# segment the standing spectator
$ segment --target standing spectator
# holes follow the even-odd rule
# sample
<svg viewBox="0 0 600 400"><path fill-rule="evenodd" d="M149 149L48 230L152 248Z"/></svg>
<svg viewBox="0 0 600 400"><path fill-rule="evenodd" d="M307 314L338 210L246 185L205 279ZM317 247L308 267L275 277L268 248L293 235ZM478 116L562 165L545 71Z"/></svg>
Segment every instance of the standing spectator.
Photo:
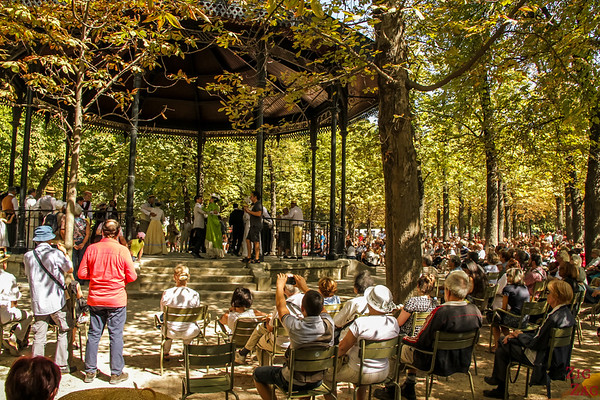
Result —
<svg viewBox="0 0 600 400"><path fill-rule="evenodd" d="M291 222L291 241L292 257L296 257L298 259L302 259L302 245L303 223L303 215L302 211L298 206L295 200L291 201L290 209L288 218Z"/></svg>
<svg viewBox="0 0 600 400"><path fill-rule="evenodd" d="M91 230L86 219L82 218L82 208L77 204L74 209L73 241L72 259L73 261L74 275L76 278L79 266L89 242ZM61 235L64 236L64 218L61 228ZM78 283L83 283L78 279L77 277Z"/></svg>
<svg viewBox="0 0 600 400"><path fill-rule="evenodd" d="M49 186L45 188L45 195L39 198L37 202L37 207L40 211L40 224L42 223L41 220L48 214L54 211L56 207L56 199L54 198L55 190L53 187Z"/></svg>
<svg viewBox="0 0 600 400"><path fill-rule="evenodd" d="M260 236L262 225L262 218L263 208L260 199L260 193L256 190L252 192L250 199L252 203L252 208L244 207L244 212L250 215L250 227L246 239L247 249L248 255L242 260L243 262L260 263ZM252 252L254 249L254 258L252 258Z"/></svg>
<svg viewBox="0 0 600 400"><path fill-rule="evenodd" d="M139 222L139 230L145 233L147 233L148 228L150 223L151 217L155 216L155 215L152 209L155 207L155 203L156 199L154 195L149 195L147 201L147 202L143 204L140 208L141 212Z"/></svg>
<svg viewBox="0 0 600 400"><path fill-rule="evenodd" d="M6 271L7 265L6 261L11 257L3 250L0 250L0 263L3 267L0 271L0 323L5 324L12 322L16 322L11 331L10 337L6 340L2 338L2 346L8 349L14 355L18 355L18 352L28 345L28 339L29 331L33 316L26 311L17 308L17 302L22 295L17 284L16 279L12 274Z"/></svg>
<svg viewBox="0 0 600 400"><path fill-rule="evenodd" d="M262 222L261 241L261 250L263 255L269 255L271 251L272 247L273 233L273 220L268 212L267 208L263 206Z"/></svg>
<svg viewBox="0 0 600 400"><path fill-rule="evenodd" d="M3 198L1 203L3 212L6 220L6 228L8 243L9 247L14 247L16 243L16 233L17 225L16 210L18 210L18 203L16 197L17 192L16 187L12 186L8 188L8 194Z"/></svg>
<svg viewBox="0 0 600 400"><path fill-rule="evenodd" d="M68 348L70 329L72 325L71 314L67 312L67 304L65 294L65 274L73 271L72 261L67 255L66 248L59 242L54 249L49 243L56 237L50 226L41 226L35 229L33 241L38 243L37 247L25 254L23 260L26 274L29 282L32 307L35 320L33 327L34 340L32 352L33 356L43 356L45 352L46 337L48 326L52 321L58 328L58 336L55 355L55 363L59 366L62 373L68 373L72 372L68 364Z"/></svg>
<svg viewBox="0 0 600 400"><path fill-rule="evenodd" d="M229 224L232 228L231 241L229 251L230 254L240 255L241 248L243 240L244 223L243 218L244 214L243 210L239 209L237 203L233 203L233 209L229 217Z"/></svg>
<svg viewBox="0 0 600 400"><path fill-rule="evenodd" d="M289 258L291 247L291 228L289 218L289 210L286 206L283 210L283 213L280 217L280 225L278 231L278 241L279 243L278 248L279 252L279 256L283 255L283 258Z"/></svg>
<svg viewBox="0 0 600 400"><path fill-rule="evenodd" d="M128 283L135 281L137 277L131 257L127 248L119 244L117 237L120 227L118 222L114 220L108 220L103 225L102 229L103 239L99 242L89 246L82 260L78 274L79 278L91 280L87 302L90 313L90 323L85 358L85 375L84 382L89 383L93 381L97 373L97 361L98 345L105 326L108 325L110 344L110 364L111 372L110 383L115 384L128 380L128 374L122 371L124 367L123 350L123 330L126 318L127 295L125 287Z"/></svg>
<svg viewBox="0 0 600 400"><path fill-rule="evenodd" d="M189 216L184 217L184 221L181 226L180 250L180 251L186 253L187 253L189 249L190 235L192 228L192 224L191 224Z"/></svg>
<svg viewBox="0 0 600 400"><path fill-rule="evenodd" d="M93 217L91 199L92 201L92 192L88 191L84 191L83 194L83 202L82 206L83 210L83 217L89 219L90 221Z"/></svg>
<svg viewBox="0 0 600 400"><path fill-rule="evenodd" d="M25 204L27 223L27 244L28 248L33 248L34 244L32 239L34 230L38 226L39 222L39 213L37 212L37 208L36 189L30 189L26 198Z"/></svg>
<svg viewBox="0 0 600 400"><path fill-rule="evenodd" d="M116 200L112 199L113 200L110 200L106 209L106 219L111 219L118 220L118 212Z"/></svg>
<svg viewBox="0 0 600 400"><path fill-rule="evenodd" d="M167 227L167 245L169 252L174 252L178 251L178 241L180 236L180 232L177 228L174 215L172 216L169 223Z"/></svg>
<svg viewBox="0 0 600 400"><path fill-rule="evenodd" d="M207 214L204 210L203 205L203 200L201 196L195 196L195 203L193 213L194 217L192 229L191 240L192 254L198 258L202 258L200 255L201 252L206 252L205 244L206 230L205 217L206 219Z"/></svg>

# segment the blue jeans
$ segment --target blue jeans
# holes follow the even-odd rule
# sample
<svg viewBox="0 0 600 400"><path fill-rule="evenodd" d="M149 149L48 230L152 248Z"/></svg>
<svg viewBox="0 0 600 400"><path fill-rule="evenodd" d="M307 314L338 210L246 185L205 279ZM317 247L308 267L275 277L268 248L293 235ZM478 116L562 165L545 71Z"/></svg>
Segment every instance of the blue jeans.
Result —
<svg viewBox="0 0 600 400"><path fill-rule="evenodd" d="M113 308L90 306L90 324L88 332L88 337L86 345L85 364L85 373L94 373L97 369L97 355L99 342L106 325L108 327L110 343L110 361L111 375L120 375L124 367L123 348L123 331L126 319L126 307Z"/></svg>

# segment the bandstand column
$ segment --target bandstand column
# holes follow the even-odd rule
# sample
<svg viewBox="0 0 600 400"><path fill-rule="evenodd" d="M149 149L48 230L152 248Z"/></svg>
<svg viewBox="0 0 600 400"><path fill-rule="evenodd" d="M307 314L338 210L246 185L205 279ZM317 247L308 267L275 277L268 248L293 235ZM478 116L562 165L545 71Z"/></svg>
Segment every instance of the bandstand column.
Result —
<svg viewBox="0 0 600 400"><path fill-rule="evenodd" d="M17 99L17 104L12 107L12 136L10 154L9 169L8 186L14 186L14 177L16 154L16 149L18 137L18 130L22 113L22 108L20 104L23 101L21 92L19 92Z"/></svg>
<svg viewBox="0 0 600 400"><path fill-rule="evenodd" d="M261 95L259 99L256 111L255 124L257 130L256 135L256 157L255 180L255 188L260 194L262 199L263 188L264 141L264 130L263 126L264 120L264 101ZM263 43L257 57L257 86L263 89L266 85L266 49L264 43Z"/></svg>
<svg viewBox="0 0 600 400"><path fill-rule="evenodd" d="M329 260L334 260L338 258L335 250L336 248L336 211L335 207L336 187L336 142L337 120L337 94L334 88L331 88L329 94L330 98L331 126L331 152L330 165L331 169L330 176L330 201L329 232L329 242L327 258Z"/></svg>
<svg viewBox="0 0 600 400"><path fill-rule="evenodd" d="M341 96L340 99L340 132L342 144L341 167L341 201L340 208L341 228L343 235L342 242L340 247L345 249L346 227L346 145L348 121L348 106L347 85L340 89Z"/></svg>
<svg viewBox="0 0 600 400"><path fill-rule="evenodd" d="M137 141L138 131L141 79L141 75L137 73L134 77L134 87L136 90L132 106L132 123L130 131L130 146L129 163L128 176L126 215L126 237L128 241L133 239L134 225L134 203L135 181L135 172L137 152Z"/></svg>
<svg viewBox="0 0 600 400"><path fill-rule="evenodd" d="M26 232L25 224L26 220L25 215L25 203L27 191L28 164L29 160L31 127L33 107L33 91L28 86L26 96L26 103L25 124L23 136L22 165L21 172L19 205L18 222L18 235L16 245L17 253L25 252L26 248L25 234Z"/></svg>
<svg viewBox="0 0 600 400"><path fill-rule="evenodd" d="M310 226L311 237L310 248L310 255L314 254L315 244L315 222L314 224L316 213L316 153L318 149L317 144L318 122L317 118L313 117L310 121L310 138L312 158L311 175L311 212L310 217L311 221Z"/></svg>

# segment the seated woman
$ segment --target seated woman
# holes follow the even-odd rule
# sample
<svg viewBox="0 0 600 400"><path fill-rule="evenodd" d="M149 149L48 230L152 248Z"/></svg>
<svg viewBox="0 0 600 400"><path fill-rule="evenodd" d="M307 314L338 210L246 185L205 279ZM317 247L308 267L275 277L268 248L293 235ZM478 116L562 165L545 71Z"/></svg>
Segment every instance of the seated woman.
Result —
<svg viewBox="0 0 600 400"><path fill-rule="evenodd" d="M243 287L239 287L234 290L229 311L224 314L219 320L223 325L228 327L229 331L228 333L232 333L235 328L236 321L241 318L247 318L264 317L268 314L257 310L252 309L253 298L250 290Z"/></svg>
<svg viewBox="0 0 600 400"><path fill-rule="evenodd" d="M176 286L164 291L160 303L161 309L164 313L165 307L192 308L200 306L200 295L194 290L186 286L190 277L189 269L185 266L179 263L174 269L174 279ZM170 322L166 327L166 339L163 350L163 357L166 362L170 359L169 354L172 343L172 339L183 339L185 344L189 344L200 332L200 328L196 323L186 322Z"/></svg>
<svg viewBox="0 0 600 400"><path fill-rule="evenodd" d="M430 312L438 306L439 304L437 300L431 298L430 293L434 286L436 279L432 274L426 274L420 276L417 282L417 296L411 297L406 303L397 319L400 329L400 334L404 336L412 336L413 322L412 313L417 312ZM417 335L421 327L416 327L414 334Z"/></svg>
<svg viewBox="0 0 600 400"><path fill-rule="evenodd" d="M348 331L339 344L338 357L348 356L347 360L339 368L337 372L337 381L358 384L360 374L362 377L362 382L366 384L383 381L387 377L389 370L389 362L388 358L380 359L364 359L364 370L360 371L359 343L361 339L370 340L387 340L397 337L399 333L399 327L396 319L390 313L396 308L391 291L382 284L367 288L364 294L369 310L369 315L355 320L350 326ZM361 386L358 391L357 396L359 400L365 399L367 386Z"/></svg>
<svg viewBox="0 0 600 400"><path fill-rule="evenodd" d="M574 264L570 262L567 262L560 265L559 270L559 275L563 282L567 282L571 287L574 293L580 292L585 290L585 287L579 283L578 279L579 275L579 271Z"/></svg>
<svg viewBox="0 0 600 400"><path fill-rule="evenodd" d="M41 356L34 357L23 357L17 358L10 369L6 378L5 387L6 400L23 400L27 399L46 400L53 400L57 394L61 380L61 375L60 368L49 359Z"/></svg>
<svg viewBox="0 0 600 400"><path fill-rule="evenodd" d="M575 321L570 311L570 304L573 298L572 286L563 281L554 280L549 283L547 300L548 304L552 309L547 316L537 331L525 333L519 330L515 330L508 335L500 339L495 354L493 370L491 377L484 377L485 382L490 385L498 385L494 390L484 390L484 396L494 398L504 398L505 382L507 378L507 367L511 361L517 361L525 365L534 366L534 370L531 379L531 385L546 383L546 367L551 329L572 327ZM550 372L552 378L565 380L570 354L570 348L557 348L553 354L553 368Z"/></svg>
<svg viewBox="0 0 600 400"><path fill-rule="evenodd" d="M318 290L322 295L324 299L324 305L341 304L340 298L335 294L337 291L337 282L329 277L322 277L318 282Z"/></svg>
<svg viewBox="0 0 600 400"><path fill-rule="evenodd" d="M509 331L508 327L515 328L522 328L527 321L527 315L522 319L512 316L502 311L509 311L513 314L520 314L524 303L528 301L530 297L529 292L523 281L523 273L521 269L517 268L511 268L506 271L507 280L507 284L502 291L503 300L501 308L495 311L492 321L492 332L494 340L494 344L498 342L501 329L504 335L508 335ZM495 344L491 347L495 350ZM504 325L500 329L499 325Z"/></svg>
<svg viewBox="0 0 600 400"><path fill-rule="evenodd" d="M471 289L467 298L470 302L472 298L481 299L484 297L485 288L487 287L488 283L487 278L483 270L479 265L474 262L470 261L470 262L461 264L461 267L465 273L466 272L469 277L471 284Z"/></svg>

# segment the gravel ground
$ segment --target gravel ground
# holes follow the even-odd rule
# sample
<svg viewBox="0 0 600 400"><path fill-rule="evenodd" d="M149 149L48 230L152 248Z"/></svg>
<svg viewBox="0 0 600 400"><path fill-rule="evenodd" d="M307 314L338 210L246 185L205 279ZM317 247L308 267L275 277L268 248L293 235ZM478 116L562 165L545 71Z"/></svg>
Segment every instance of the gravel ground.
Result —
<svg viewBox="0 0 600 400"><path fill-rule="evenodd" d="M128 300L128 318L125 328L125 355L126 371L131 377L119 387L141 387L150 388L177 398L181 398L181 380L184 375L183 361L181 355L182 347L180 342L175 341L171 353L175 355L165 365L166 371L162 377L159 373L159 361L160 335L153 325L153 316L158 310L158 298L138 298ZM77 372L63 377L57 398L72 392L92 388L103 388L112 387L108 382L110 372L109 365L109 335L105 333L100 343L98 366L102 374L93 382L89 384L83 383L83 373ZM600 347L595 336L595 329L585 318L583 322L584 339L581 347L576 345L573 353L572 364L577 370L590 369L592 373L600 373ZM457 374L447 380L444 378L436 379L430 399L454 400L470 398L469 382L465 374ZM494 356L487 351L489 326L484 324L480 342L476 349L478 375L474 375L475 399L483 399L482 390L489 388L483 381L483 376L490 375ZM235 366L235 390L242 400L259 399L251 377L252 371L258 364L254 359L251 365ZM0 356L0 380L4 381L7 373L15 358L6 353ZM511 387L511 399L524 399L524 376L521 376L516 384ZM553 397L558 398L569 393L570 384L563 382L553 382ZM545 399L545 389L541 387L533 387L530 391L529 399ZM210 308L213 318L225 311L227 304L218 304L210 303ZM425 398L424 376L420 374L416 392L419 398ZM352 399L352 394L347 384L341 384L340 399ZM55 335L49 332L49 343L46 350L49 356L53 355ZM207 330L208 341L215 341L214 322ZM225 395L217 394L191 396L191 398L215 399ZM76 349L74 356L74 364L81 371L83 364ZM257 309L270 310L273 304L255 304ZM350 278L339 283L343 287L352 284ZM382 282L384 273L381 269L377 281ZM22 291L26 294L26 283L22 283ZM22 354L30 354L29 348ZM3 389L0 398L5 399Z"/></svg>

